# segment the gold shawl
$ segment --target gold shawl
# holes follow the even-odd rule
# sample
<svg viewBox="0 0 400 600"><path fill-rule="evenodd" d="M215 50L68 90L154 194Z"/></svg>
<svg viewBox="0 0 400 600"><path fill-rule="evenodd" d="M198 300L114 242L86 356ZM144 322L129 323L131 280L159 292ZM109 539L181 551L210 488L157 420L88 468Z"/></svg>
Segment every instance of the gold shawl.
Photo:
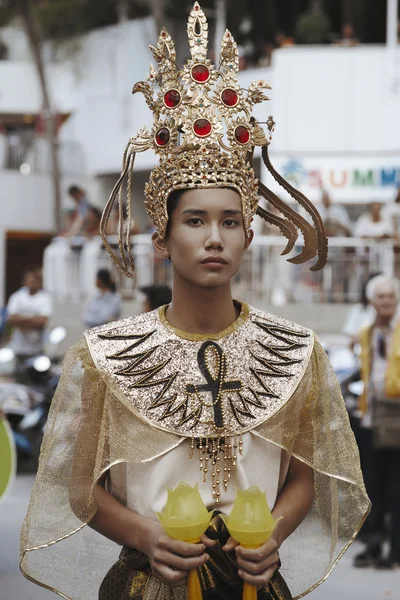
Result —
<svg viewBox="0 0 400 600"><path fill-rule="evenodd" d="M312 590L326 578L358 532L368 513L369 505L359 465L359 456L338 383L325 353L310 331L284 320L243 305L241 315L230 328L213 337L190 336L167 326L162 310L90 330L66 355L61 380L51 407L37 475L21 536L21 570L26 577L70 600L94 600L104 576L118 556L118 547L86 526L96 511L92 490L100 477L114 464L148 462L171 450L188 437L215 438L224 435L234 438L249 430L314 468L315 496L313 507L304 521L283 545L280 551L285 579L294 598L299 598ZM219 384L220 396L212 396L215 381ZM209 394L215 402L205 401Z"/></svg>

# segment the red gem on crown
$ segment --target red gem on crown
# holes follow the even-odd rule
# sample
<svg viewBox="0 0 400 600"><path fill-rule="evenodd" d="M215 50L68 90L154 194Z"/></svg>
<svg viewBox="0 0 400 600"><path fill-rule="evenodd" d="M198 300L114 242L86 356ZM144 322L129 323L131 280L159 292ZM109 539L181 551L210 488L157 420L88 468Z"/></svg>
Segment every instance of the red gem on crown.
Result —
<svg viewBox="0 0 400 600"><path fill-rule="evenodd" d="M236 91L230 88L227 88L222 91L221 97L222 101L225 105L229 107L233 107L237 105L239 100L238 93L237 95Z"/></svg>
<svg viewBox="0 0 400 600"><path fill-rule="evenodd" d="M165 146L169 143L170 139L170 132L168 128L164 127L162 128L161 128L156 132L155 139L156 144L161 147Z"/></svg>
<svg viewBox="0 0 400 600"><path fill-rule="evenodd" d="M212 126L210 122L206 119L198 119L194 122L193 127L193 129L195 134L200 137L204 137L208 136L211 132Z"/></svg>
<svg viewBox="0 0 400 600"><path fill-rule="evenodd" d="M179 105L181 100L181 95L179 91L174 89L171 89L166 92L164 96L164 101L165 105L169 108L173 108Z"/></svg>
<svg viewBox="0 0 400 600"><path fill-rule="evenodd" d="M240 125L235 128L235 130L234 135L237 141L241 144L246 144L249 142L250 138L250 132L245 126L241 125Z"/></svg>
<svg viewBox="0 0 400 600"><path fill-rule="evenodd" d="M204 83L209 80L210 76L210 72L207 66L202 64L198 64L194 66L193 66L191 70L191 73L192 79L198 83Z"/></svg>

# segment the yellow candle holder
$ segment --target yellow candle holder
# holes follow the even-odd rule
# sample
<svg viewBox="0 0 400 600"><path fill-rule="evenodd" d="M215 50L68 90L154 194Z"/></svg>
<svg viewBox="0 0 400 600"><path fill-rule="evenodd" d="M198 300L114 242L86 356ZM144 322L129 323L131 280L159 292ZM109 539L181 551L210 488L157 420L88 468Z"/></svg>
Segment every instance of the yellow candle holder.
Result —
<svg viewBox="0 0 400 600"><path fill-rule="evenodd" d="M261 491L257 486L253 486L248 489L243 491L238 491L235 502L229 517L221 515L232 538L245 548L257 548L266 542L270 537L275 529L276 523L271 513L266 497L266 493ZM257 600L257 591L256 587L244 582L243 595L243 600Z"/></svg>
<svg viewBox="0 0 400 600"><path fill-rule="evenodd" d="M197 484L193 487L182 481L175 486L174 490L168 489L168 499L163 513L155 513L158 519L165 531L171 538L189 543L196 543L200 541L200 537L207 529L214 511L209 512L200 495ZM200 583L197 570L195 569L189 572L187 584L188 592L188 600L202 600L202 595Z"/></svg>

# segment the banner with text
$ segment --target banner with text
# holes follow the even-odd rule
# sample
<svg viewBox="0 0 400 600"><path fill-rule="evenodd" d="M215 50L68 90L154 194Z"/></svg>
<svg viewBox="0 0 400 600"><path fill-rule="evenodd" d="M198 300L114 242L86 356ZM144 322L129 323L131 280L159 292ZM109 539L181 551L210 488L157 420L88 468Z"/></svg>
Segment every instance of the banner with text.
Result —
<svg viewBox="0 0 400 600"><path fill-rule="evenodd" d="M400 185L400 154L380 156L322 156L314 155L297 157L291 156L274 155L271 152L271 161L278 172L295 187L299 189L313 202L319 202L322 187L330 193L333 201L353 203L361 203L374 201L389 202L393 200ZM279 194L283 193L281 187L275 183L271 175L263 167L261 178L275 193Z"/></svg>

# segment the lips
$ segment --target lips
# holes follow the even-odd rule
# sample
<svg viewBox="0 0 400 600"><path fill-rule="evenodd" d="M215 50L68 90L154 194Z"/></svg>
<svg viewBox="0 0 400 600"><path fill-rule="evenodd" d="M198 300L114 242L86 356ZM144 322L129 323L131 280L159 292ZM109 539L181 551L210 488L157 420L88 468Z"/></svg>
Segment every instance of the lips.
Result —
<svg viewBox="0 0 400 600"><path fill-rule="evenodd" d="M203 264L227 264L227 261L223 258L219 256L210 256L200 262Z"/></svg>

